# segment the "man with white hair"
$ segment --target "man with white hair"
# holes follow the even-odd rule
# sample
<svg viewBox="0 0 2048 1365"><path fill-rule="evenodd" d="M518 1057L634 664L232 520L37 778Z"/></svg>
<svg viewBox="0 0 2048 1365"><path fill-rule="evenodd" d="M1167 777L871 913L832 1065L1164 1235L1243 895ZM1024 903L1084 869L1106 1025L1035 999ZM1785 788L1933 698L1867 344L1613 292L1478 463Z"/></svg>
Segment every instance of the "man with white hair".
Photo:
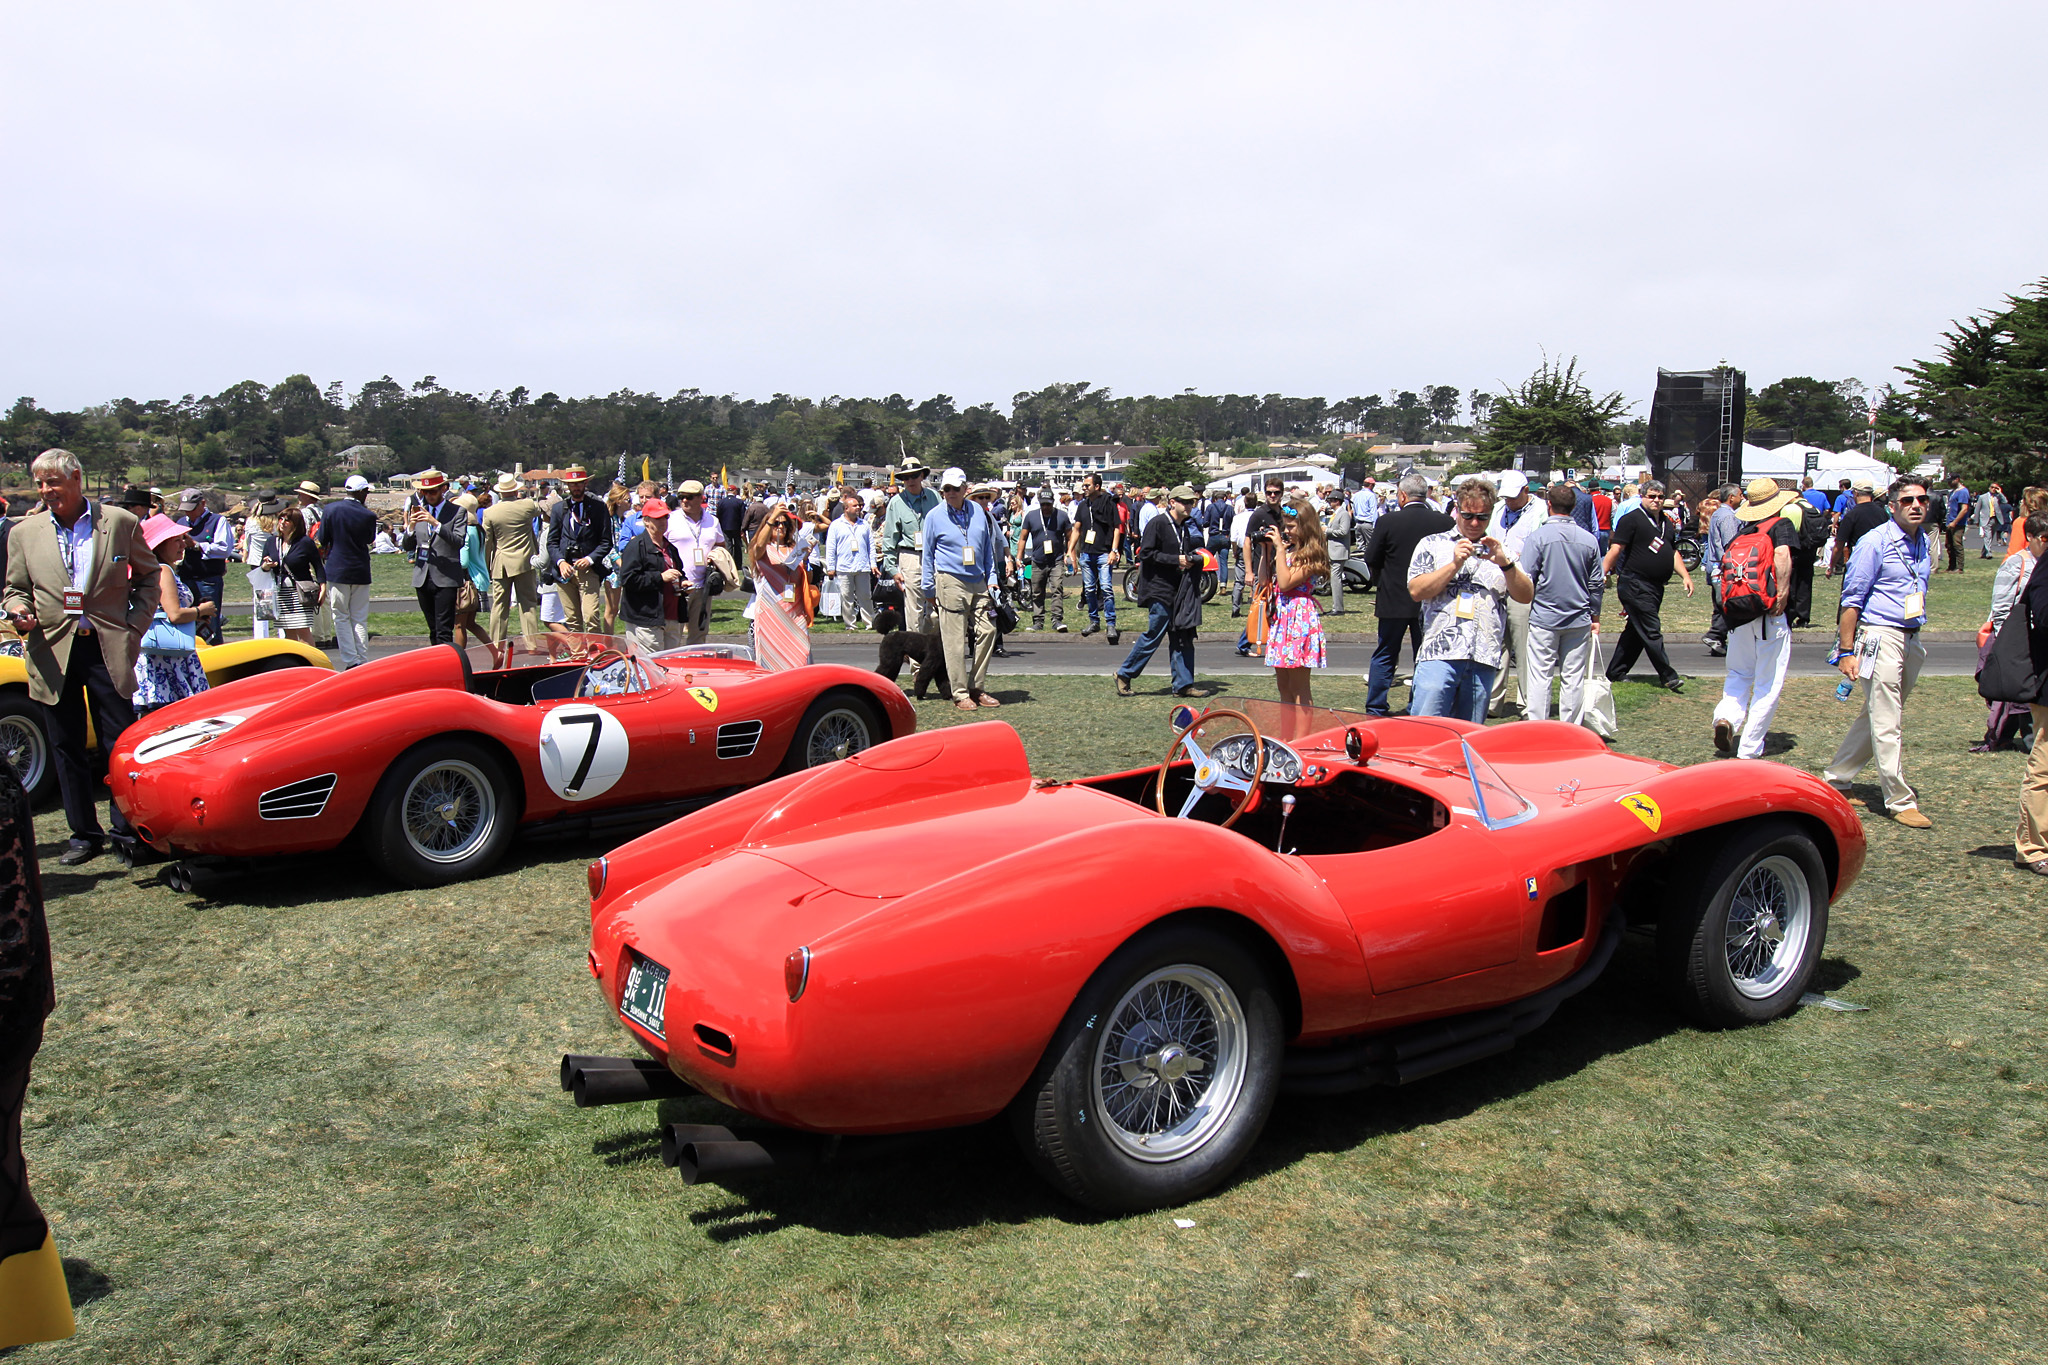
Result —
<svg viewBox="0 0 2048 1365"><path fill-rule="evenodd" d="M71 839L59 862L72 867L96 857L107 841L97 814L97 789L105 767L87 765L87 709L102 755L110 753L134 717L131 700L137 686L137 654L160 600L158 564L132 511L85 498L82 467L72 452L51 448L37 457L30 468L44 509L25 519L9 536L4 596L0 602L23 641L30 698L41 706ZM118 806L111 807L111 831L117 859L132 861L136 835Z"/></svg>

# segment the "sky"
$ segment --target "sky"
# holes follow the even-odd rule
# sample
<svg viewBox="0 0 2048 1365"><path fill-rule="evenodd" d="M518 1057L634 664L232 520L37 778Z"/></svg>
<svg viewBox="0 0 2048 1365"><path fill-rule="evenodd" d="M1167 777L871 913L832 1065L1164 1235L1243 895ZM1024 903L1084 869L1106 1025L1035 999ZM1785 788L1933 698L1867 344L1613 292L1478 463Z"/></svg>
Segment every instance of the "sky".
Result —
<svg viewBox="0 0 2048 1365"><path fill-rule="evenodd" d="M961 406L1077 379L1122 393L1269 392L1337 398L1442 383L1498 390L1552 357L1576 356L1596 390L1620 389L1646 415L1656 369L1738 365L1754 387L1789 374L1879 382L1937 348L1943 328L2048 275L2048 105L2037 89L2048 4L1457 3L727 4L0 3L0 137L10 173L0 194L0 258L8 263L0 390L56 407L216 391L240 380L436 378L449 388L873 396L951 394Z"/></svg>

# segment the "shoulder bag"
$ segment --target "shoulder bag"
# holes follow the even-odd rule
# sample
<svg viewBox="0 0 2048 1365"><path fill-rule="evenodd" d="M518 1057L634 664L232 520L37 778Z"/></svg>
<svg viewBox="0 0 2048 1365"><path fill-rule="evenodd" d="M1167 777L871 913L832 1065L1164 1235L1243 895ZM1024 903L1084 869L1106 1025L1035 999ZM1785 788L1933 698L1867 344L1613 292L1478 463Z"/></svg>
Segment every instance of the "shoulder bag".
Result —
<svg viewBox="0 0 2048 1365"><path fill-rule="evenodd" d="M172 624L160 607L152 623L140 640L139 647L143 654L158 657L171 657L196 653L196 623Z"/></svg>
<svg viewBox="0 0 2048 1365"><path fill-rule="evenodd" d="M1245 634L1250 647L1255 651L1262 651L1266 648L1276 610L1275 590L1268 582L1255 588L1248 613Z"/></svg>
<svg viewBox="0 0 2048 1365"><path fill-rule="evenodd" d="M2042 681L2034 668L2031 650L2031 616L2023 589L2009 611L1977 676L1979 695L1991 702L2034 705L2041 702Z"/></svg>

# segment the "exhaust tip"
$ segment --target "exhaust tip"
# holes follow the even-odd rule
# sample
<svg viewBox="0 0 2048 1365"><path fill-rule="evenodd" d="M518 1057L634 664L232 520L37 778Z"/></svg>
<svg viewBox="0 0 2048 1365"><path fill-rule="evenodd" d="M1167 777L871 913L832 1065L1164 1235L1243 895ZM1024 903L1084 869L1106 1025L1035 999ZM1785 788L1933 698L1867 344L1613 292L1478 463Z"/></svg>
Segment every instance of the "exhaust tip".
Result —
<svg viewBox="0 0 2048 1365"><path fill-rule="evenodd" d="M680 1145L676 1166L684 1184L693 1185L703 1182L771 1171L777 1166L774 1157L761 1145L750 1140L688 1142Z"/></svg>
<svg viewBox="0 0 2048 1365"><path fill-rule="evenodd" d="M682 1162L684 1149L696 1143L735 1142L735 1136L728 1128L718 1125L708 1125L677 1123L664 1126L661 1135L661 1160L666 1167L675 1168ZM694 1183L686 1177L686 1183Z"/></svg>

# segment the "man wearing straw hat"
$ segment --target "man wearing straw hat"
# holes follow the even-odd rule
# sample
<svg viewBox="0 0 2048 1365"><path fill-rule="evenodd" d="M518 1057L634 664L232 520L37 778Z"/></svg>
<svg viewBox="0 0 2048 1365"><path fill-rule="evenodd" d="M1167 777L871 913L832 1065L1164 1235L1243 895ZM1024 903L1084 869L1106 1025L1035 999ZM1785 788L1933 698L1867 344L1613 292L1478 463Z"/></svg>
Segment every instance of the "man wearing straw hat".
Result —
<svg viewBox="0 0 2048 1365"><path fill-rule="evenodd" d="M556 568L558 592L568 632L602 632L605 606L602 584L607 571L606 562L612 551L612 534L609 510L604 500L587 492L589 475L581 465L573 465L561 474L566 496L551 514L547 555Z"/></svg>
<svg viewBox="0 0 2048 1365"><path fill-rule="evenodd" d="M1751 759L1762 758L1767 729L1780 699L1789 664L1791 636L1787 623L1793 561L1800 539L1800 529L1783 511L1800 497L1793 490L1782 490L1771 478L1757 478L1746 486L1743 505L1733 511L1740 524L1731 540L1758 533L1769 536L1777 602L1765 614L1740 625L1729 624L1726 638L1727 664L1723 693L1714 711L1713 740L1718 754Z"/></svg>
<svg viewBox="0 0 2048 1365"><path fill-rule="evenodd" d="M940 501L937 494L923 485L931 470L921 461L906 457L896 473L902 487L889 504L882 530L881 555L885 570L892 566L895 584L903 593L904 628L917 633L932 633L935 627L935 605L925 598L921 590L926 519Z"/></svg>
<svg viewBox="0 0 2048 1365"><path fill-rule="evenodd" d="M453 643L458 588L468 577L459 560L467 538L468 512L448 497L448 480L444 472L429 469L417 477L415 494L403 514L404 530L400 544L413 564L413 586L433 644Z"/></svg>
<svg viewBox="0 0 2048 1365"><path fill-rule="evenodd" d="M535 505L527 497L518 475L506 472L493 484L494 503L482 513L481 528L484 562L492 585L488 635L494 643L506 640L516 602L522 634L530 639L540 633L538 614L538 587L535 563L541 553L535 533Z"/></svg>

